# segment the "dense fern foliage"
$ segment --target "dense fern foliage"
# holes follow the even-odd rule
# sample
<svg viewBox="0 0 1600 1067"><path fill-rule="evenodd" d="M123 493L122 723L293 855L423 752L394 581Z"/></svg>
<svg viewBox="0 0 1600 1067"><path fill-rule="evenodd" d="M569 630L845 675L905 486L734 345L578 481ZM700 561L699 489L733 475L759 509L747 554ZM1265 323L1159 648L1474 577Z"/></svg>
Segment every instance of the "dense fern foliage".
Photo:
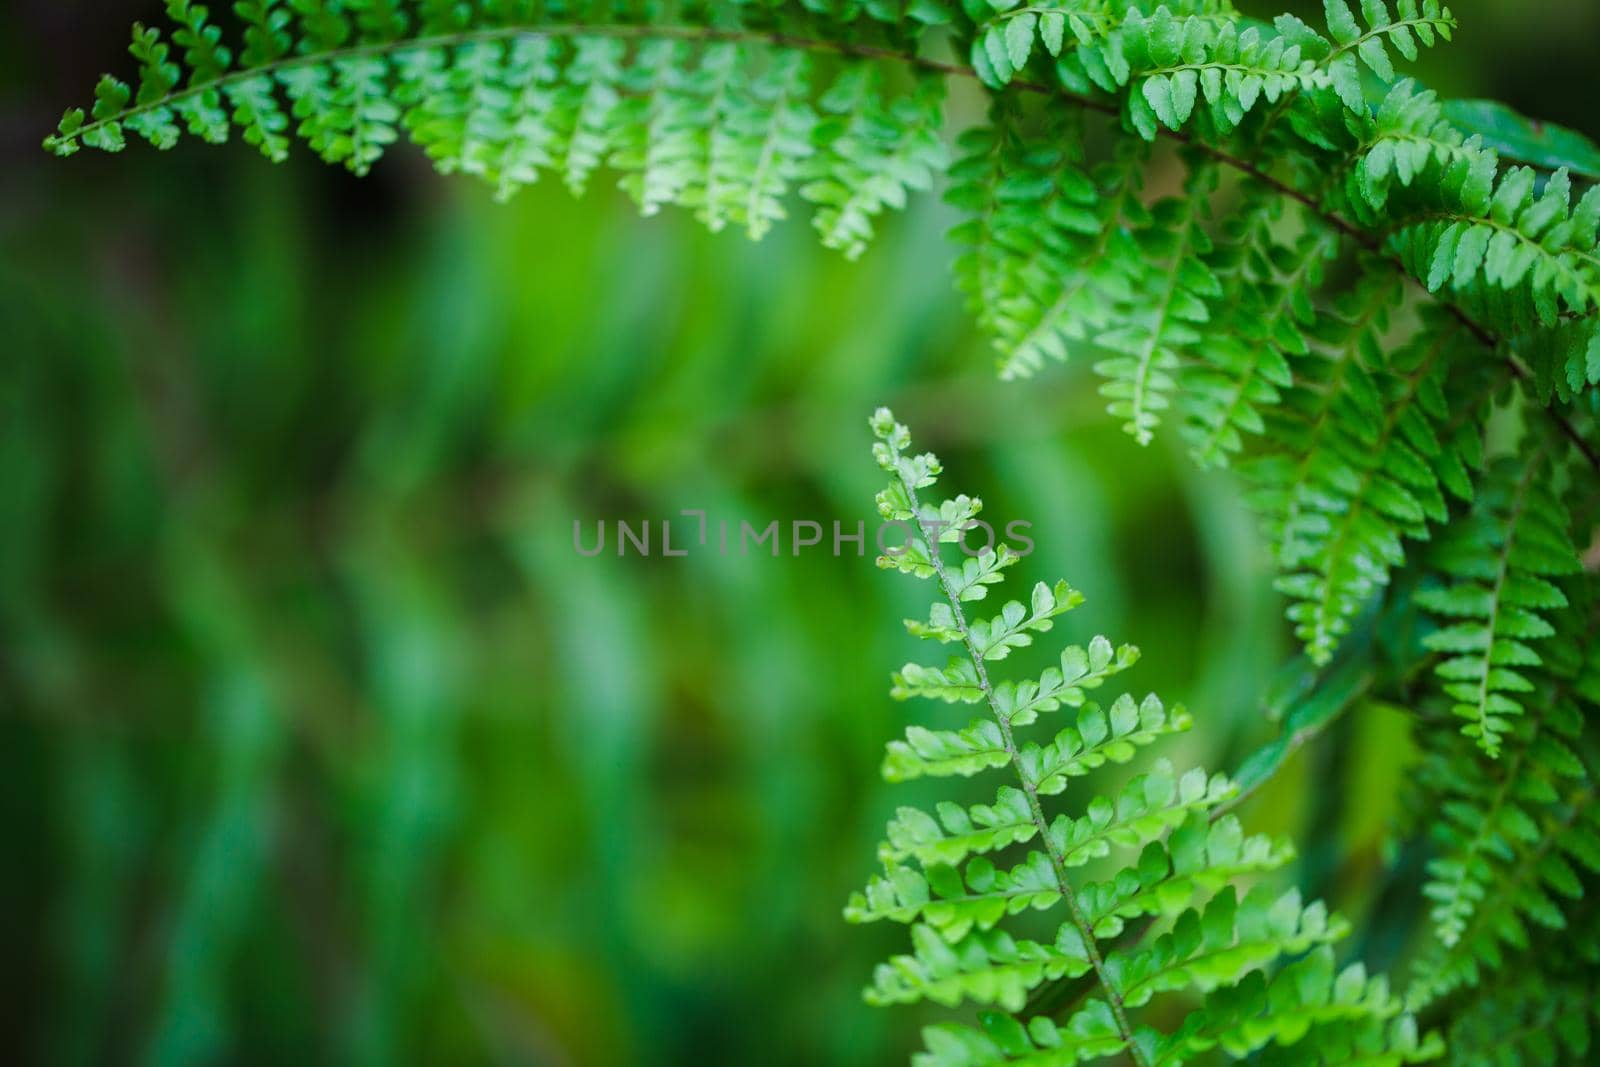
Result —
<svg viewBox="0 0 1600 1067"><path fill-rule="evenodd" d="M1112 411L1142 443L1173 420L1202 464L1238 463L1257 486L1297 629L1314 661L1327 662L1359 612L1407 560L1407 543L1428 538L1472 492L1487 411L1496 397L1543 410L1591 464L1580 400L1600 375L1600 195L1583 174L1502 163L1494 147L1450 121L1436 95L1396 75L1394 63L1449 38L1456 20L1437 0L1329 2L1321 30L1289 16L1258 24L1216 0L1167 5L955 3L586 3L275 0L237 4L228 29L201 4L168 0L173 32L136 28L137 84L103 78L91 111L71 110L46 146L64 155L86 146L120 150L130 133L169 148L186 133L217 143L234 132L278 160L297 136L322 157L363 174L404 134L446 171L480 175L503 196L547 173L580 191L608 167L645 212L682 203L714 229L734 224L759 237L800 198L827 244L858 254L872 237L874 219L946 168L943 102L948 77L970 74L993 91L989 120L958 138L946 195L961 212L959 281L999 345L1002 373L1023 376L1078 347L1092 352ZM1159 141L1178 142L1189 177L1178 195L1147 197L1141 186ZM953 43L966 63L935 57Z"/></svg>
<svg viewBox="0 0 1600 1067"><path fill-rule="evenodd" d="M1244 835L1237 817L1223 812L1239 788L1225 776L1156 759L1112 794L1094 794L1047 815L1053 797L1082 791L1078 780L1101 766L1143 760L1142 749L1190 726L1191 716L1151 694L1137 700L1126 692L1103 704L1090 698L1138 660L1137 649L1097 637L1086 646L1068 646L1038 678L1003 680L994 666L1052 629L1054 619L1083 600L1065 583L1035 585L1027 601L1009 601L988 619L975 611L1019 558L1003 545L950 561L982 503L964 495L938 503L923 498L942 472L936 456L911 453L909 431L883 409L872 418L876 459L893 480L877 499L882 518L906 527L908 541L878 564L934 583L939 593L926 621L908 620L911 633L957 650L945 667L909 664L895 676L894 694L976 706L980 717L956 732L913 727L889 747L884 773L891 779L972 777L1001 767L1009 771L992 804L940 803L933 813L904 806L889 825L879 852L885 869L846 909L852 921L891 920L911 925L912 952L880 965L867 997L875 1003L972 1002L1002 1009L982 1016L980 1028L947 1023L927 1030L923 1067L963 1067L1023 1062L1041 1067L1114 1056L1145 1065L1187 1063L1216 1048L1239 1057L1273 1044L1282 1063L1320 1064L1333 1049L1359 1049L1366 1062L1405 1063L1437 1055L1437 1037L1421 1038L1382 978L1369 978L1358 962L1336 973L1331 946L1349 927L1324 907L1264 882L1240 895L1235 880L1273 872L1293 856L1285 842ZM1093 992L1060 1019L1028 1013L1029 995L1046 981L1093 976ZM1139 1009L1189 990L1201 996L1173 1033L1139 1020ZM1040 941L1012 935L1013 918L1037 909L1052 917ZM1023 729L1063 716L1071 720L1046 743L1021 739ZM1118 939L1136 922L1147 937ZM1075 876L1095 863L1102 878Z"/></svg>
<svg viewBox="0 0 1600 1067"><path fill-rule="evenodd" d="M1545 151L1501 107L1445 101L1397 68L1456 33L1455 14L1436 0L1327 0L1321 21L1247 18L1225 0L754 0L708 3L641 0L248 0L228 12L167 0L171 29L135 28L136 80L102 79L90 110L70 110L46 146L57 153L239 137L276 161L297 142L361 174L405 137L445 171L478 175L503 196L546 175L580 191L608 171L647 214L671 203L758 237L802 201L827 246L859 255L884 212L939 181L956 212L957 283L996 345L1001 375L1020 379L1071 356L1094 366L1111 413L1140 443L1174 431L1199 465L1235 468L1265 529L1291 624L1317 682L1354 671L1373 681L1333 714L1374 701L1409 709L1420 754L1395 852L1425 866L1428 925L1408 946L1408 1005L1450 1039L1461 1062L1582 1060L1586 1028L1540 1026L1553 1005L1595 983L1594 962L1556 931L1593 928L1587 904L1600 857L1593 801L1593 556L1600 348L1600 151L1574 134ZM1275 865L1284 847L1245 840L1227 819L1207 823L1229 785L1156 766L1126 792L1045 820L1039 801L1100 762L1120 762L1187 719L1152 702L1090 708L1086 690L1129 663L1106 645L1077 650L1038 682L989 686L985 664L1039 632L1075 599L1066 587L1040 587L1027 604L970 627L961 612L1010 561L1001 554L944 574L924 532L922 552L895 563L938 582L949 599L916 632L966 649L951 666L903 671L897 691L990 705L991 719L951 733L915 730L889 752L892 778L1011 769L1021 778L989 804L902 815L888 833L886 871L851 913L913 922L915 952L885 969L871 995L882 1001L973 999L1005 1009L982 1029L933 1030L928 1063L1065 1062L1082 1052L1174 1063L1208 1047L1347 1062L1430 1050L1383 991L1333 974L1324 949L1274 971L1271 961L1332 939L1338 924L1288 898L1234 897L1216 872ZM882 424L892 515L913 517L932 462L901 455L901 432ZM1170 985L1205 994L1189 1021L1158 1036L1128 1013ZM1019 1017L1031 989L1092 977L1100 993L1067 1018ZM1048 745L1019 749L1010 732L1065 704L1081 715ZM1070 918L1059 937L1015 938L999 925L1017 912L1058 908ZM1114 845L1147 851L1100 881L1069 885L1069 860L1098 858ZM1152 914L1171 926L1145 948L1096 944ZM985 118L952 131L951 82L982 93ZM1030 843L1036 850L1004 870L985 854ZM1227 965L1188 967L1210 945ZM1525 1023L1530 1042L1493 1035Z"/></svg>

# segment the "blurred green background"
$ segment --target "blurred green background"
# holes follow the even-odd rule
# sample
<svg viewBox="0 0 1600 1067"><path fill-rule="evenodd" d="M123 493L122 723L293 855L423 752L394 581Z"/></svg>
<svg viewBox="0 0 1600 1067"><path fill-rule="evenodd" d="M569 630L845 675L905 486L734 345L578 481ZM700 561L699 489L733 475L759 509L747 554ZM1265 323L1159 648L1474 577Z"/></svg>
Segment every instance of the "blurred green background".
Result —
<svg viewBox="0 0 1600 1067"><path fill-rule="evenodd" d="M840 906L868 874L884 817L919 791L877 782L882 743L928 711L888 701L887 674L915 651L898 620L922 610L927 590L851 556L578 557L573 521L660 519L697 506L732 521L869 519L877 483L864 417L889 402L996 517L1030 519L1039 548L1021 569L1029 580L1065 574L1090 597L1064 636L1105 632L1145 648L1135 684L1190 703L1203 721L1185 755L1225 769L1273 731L1261 714L1263 686L1290 651L1249 518L1229 477L1197 474L1170 441L1139 451L1104 414L1084 366L1002 386L952 290L944 208L923 196L857 264L820 250L798 218L759 244L704 233L681 214L643 221L604 184L581 203L546 185L505 206L399 152L364 182L302 160L272 169L243 146L48 160L37 139L121 52L127 23L159 15L157 2L40 0L6 5L0 87L0 822L5 834L0 1057L39 1063L875 1064L897 1062L915 1041L917 1014L866 1009L857 991L904 931L844 926ZM1389 797L1375 786L1403 754L1401 718L1377 715L1304 755L1245 811L1246 821L1302 840L1301 881L1357 914L1369 907ZM1456 95L1490 95L1591 132L1600 14L1589 2L1463 2L1461 43L1435 55L1424 76Z"/></svg>

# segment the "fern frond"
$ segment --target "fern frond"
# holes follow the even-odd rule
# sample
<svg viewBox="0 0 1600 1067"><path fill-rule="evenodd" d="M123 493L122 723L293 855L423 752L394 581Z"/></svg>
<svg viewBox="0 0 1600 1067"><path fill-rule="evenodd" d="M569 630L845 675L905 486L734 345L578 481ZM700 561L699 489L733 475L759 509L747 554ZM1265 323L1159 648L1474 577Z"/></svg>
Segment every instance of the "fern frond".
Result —
<svg viewBox="0 0 1600 1067"><path fill-rule="evenodd" d="M1223 310L1219 320L1207 330L1199 353L1202 361L1187 368L1181 382L1185 434L1193 459L1202 466L1222 466L1245 447L1245 435L1261 435L1265 430L1264 412L1281 402L1283 391L1294 384L1293 362L1310 351L1307 335L1318 314L1309 294L1320 285L1328 262L1336 257L1342 241L1337 230L1315 226L1285 245L1278 242L1273 230L1281 224L1281 201L1263 189L1246 187L1251 202L1232 222L1241 232L1225 237L1220 247L1235 263L1219 271L1225 293L1215 304Z"/></svg>
<svg viewBox="0 0 1600 1067"><path fill-rule="evenodd" d="M1290 551L1279 556L1286 573L1277 586L1300 602L1288 611L1314 662L1325 662L1356 613L1388 579L1388 571L1404 563L1403 539L1427 539L1431 526L1447 519L1446 491L1464 499L1470 495L1465 472L1478 456L1484 395L1451 396L1450 382L1453 333L1442 330L1422 336L1393 354L1357 385L1354 378L1332 415L1330 437L1314 472L1314 490L1294 507L1298 524Z"/></svg>
<svg viewBox="0 0 1600 1067"><path fill-rule="evenodd" d="M1417 593L1416 602L1449 622L1424 640L1427 648L1447 655L1436 669L1457 715L1466 721L1461 732L1476 740L1490 757L1498 756L1510 718L1524 714L1520 696L1535 688L1525 672L1541 663L1536 644L1556 632L1543 613L1566 606L1566 596L1550 579L1576 573L1581 567L1568 536L1569 521L1561 502L1544 481L1549 463L1538 456L1522 465L1505 459L1495 465L1479 489L1471 513L1453 526L1432 557L1449 584Z"/></svg>
<svg viewBox="0 0 1600 1067"><path fill-rule="evenodd" d="M1429 879L1423 894L1433 902L1434 939L1417 962L1408 999L1418 1005L1433 1002L1464 988L1473 988L1512 959L1531 951L1531 929L1564 931L1589 896L1584 884L1600 871L1600 819L1594 810L1595 779L1586 758L1585 728L1595 700L1596 660L1600 659L1594 594L1586 580L1568 580L1566 590L1550 582L1541 599L1561 627L1541 644L1540 662L1520 669L1535 684L1527 714L1512 719L1504 732L1501 756L1493 761L1464 737L1436 738L1416 777L1436 797L1441 816L1431 831L1437 851L1428 864ZM1563 606L1557 608L1549 590L1559 593Z"/></svg>
<svg viewBox="0 0 1600 1067"><path fill-rule="evenodd" d="M1592 188L1574 208L1571 202L1571 181L1566 171L1559 171L1540 187L1533 170L1523 166L1501 171L1494 151L1463 148L1443 167L1437 183L1412 185L1412 203L1393 207L1401 219L1388 244L1432 292L1452 292L1509 334L1555 327L1563 316L1587 317L1600 299L1600 255L1595 242L1600 220L1600 187Z"/></svg>
<svg viewBox="0 0 1600 1067"><path fill-rule="evenodd" d="M873 216L904 204L908 189L926 189L942 164L942 79L924 78L909 96L891 98L878 79L876 61L837 59L819 81L812 52L825 39L791 44L781 19L757 6L728 8L726 22L698 26L687 8L682 24L657 24L620 17L600 3L536 17L518 3L385 3L346 10L332 4L263 2L240 5L243 45L232 49L204 6L173 1L177 56L157 28L137 27L131 51L140 66L136 84L104 78L91 113L71 110L45 147L66 156L84 145L118 152L130 133L169 149L187 132L215 144L235 129L272 160L283 160L296 137L322 158L363 175L401 138L417 143L441 171L482 177L504 199L545 173L556 173L577 193L602 165L622 173L622 186L648 215L668 203L689 207L714 231L732 223L758 238L786 214L785 201L793 190L818 206L817 224L829 244L856 255L871 237ZM948 20L948 10L924 1L906 19L884 18L897 29Z"/></svg>
<svg viewBox="0 0 1600 1067"><path fill-rule="evenodd" d="M996 107L992 129L976 129L963 134L959 145L966 153L952 169L946 200L966 216L950 235L967 248L956 264L957 277L981 326L994 337L1002 378L1024 377L1037 371L1048 357L1065 360L1070 344L1112 324L1117 309L1127 305L1145 272L1135 234L1149 226L1149 211L1136 195L1143 152L1129 144L1111 161L1089 171L1071 148L1081 120L1069 112L1049 123L1041 134L1028 133L1014 109Z"/></svg>
<svg viewBox="0 0 1600 1067"><path fill-rule="evenodd" d="M1505 967L1507 958L1529 948L1531 925L1560 931L1568 924L1561 901L1577 899L1583 893L1574 863L1593 873L1600 872L1600 820L1596 820L1594 783L1588 781L1562 792L1536 825L1536 840L1517 845L1506 864L1504 876L1492 884L1493 894L1478 902L1452 943L1437 942L1419 959L1407 1002L1414 1007L1424 1006L1460 989L1479 985L1485 973Z"/></svg>
<svg viewBox="0 0 1600 1067"><path fill-rule="evenodd" d="M1348 295L1337 312L1319 318L1310 334L1310 352L1299 361L1303 374L1268 421L1271 445L1240 468L1253 485L1252 502L1262 514L1282 575L1277 584L1294 602L1288 614L1314 663L1326 663L1357 612L1386 583L1391 570L1404 562L1404 539L1428 537L1430 525L1447 519L1445 492L1464 497L1471 492L1466 470L1478 462L1479 420L1488 394L1474 387L1466 396L1452 396L1452 355L1462 341L1442 323L1389 355L1379 341L1397 294L1392 284L1379 278Z"/></svg>
<svg viewBox="0 0 1600 1067"><path fill-rule="evenodd" d="M1345 0L1325 0L1326 21L1333 47L1316 61L1318 69L1326 71L1339 98L1351 112L1365 114L1368 105L1361 83L1360 66L1364 65L1383 82L1393 82L1395 73L1390 46L1407 60L1416 60L1418 44L1432 47L1437 37L1449 41L1456 25L1450 10L1435 0L1397 0L1395 11L1390 12L1388 0L1360 0L1360 23Z"/></svg>
<svg viewBox="0 0 1600 1067"><path fill-rule="evenodd" d="M1450 1048L1462 1050L1451 1058L1457 1064L1471 1063L1467 1049L1492 1049L1497 1063L1525 1064L1534 1067L1591 1062L1595 1045L1594 1031L1600 1020L1600 1006L1587 971L1597 962L1590 958L1570 970L1555 964L1550 974L1531 971L1518 974L1514 981L1500 981L1454 1012L1449 1032ZM1562 954L1556 946L1551 946L1553 956Z"/></svg>
<svg viewBox="0 0 1600 1067"><path fill-rule="evenodd" d="M819 105L830 116L821 127L816 161L800 195L818 206L813 223L826 246L844 251L851 259L860 255L874 235L874 218L889 208L900 209L906 205L908 191L929 189L935 173L943 169L948 155L942 136L945 81L933 76L918 77L913 94L885 105L876 66L858 65L847 69Z"/></svg>
<svg viewBox="0 0 1600 1067"><path fill-rule="evenodd" d="M1381 218L1393 187L1410 188L1425 175L1441 172L1450 165L1481 150L1477 142L1469 140L1445 117L1436 93L1420 88L1412 79L1403 79L1392 87L1377 110L1364 118L1356 147L1347 168L1350 184L1346 198L1356 213L1375 221Z"/></svg>
<svg viewBox="0 0 1600 1067"><path fill-rule="evenodd" d="M1158 761L1111 796L1092 795L1079 815L1047 816L1043 802L1101 763L1132 761L1144 745L1189 725L1189 716L1151 696L1138 703L1125 694L1103 709L1086 695L1135 658L1103 639L1068 649L1040 680L1013 684L991 680L988 665L1006 658L1011 634L1042 631L1081 600L1066 584L1036 586L1027 604L1012 601L989 621L969 621L962 606L967 594L940 556L945 517L974 515L981 504L968 496L926 505L918 495L934 486L943 469L935 456L912 454L908 430L883 409L872 418L875 457L893 481L877 498L883 517L910 525L913 546L883 565L936 582L943 597L926 619L907 624L915 635L963 649L946 668L906 667L897 674L894 693L983 705L989 713L962 730L942 733L916 728L889 749L887 776L972 775L1009 765L1016 783L1000 786L994 805L939 804L936 815L904 807L890 824L879 854L886 868L845 910L852 922L891 920L911 924L912 950L878 967L867 999L876 1004L973 1002L999 1007L1009 1014L984 1017L982 1031L956 1025L931 1028L919 1064L1068 1063L1121 1053L1140 1065L1180 1062L1220 1042L1242 1055L1271 1043L1296 1043L1312 1025L1387 1026L1400 1007L1356 970L1335 984L1327 967L1280 970L1272 995L1260 991L1277 963L1342 937L1348 925L1315 903L1259 885L1240 897L1234 879L1272 870L1287 860L1289 849L1267 838L1244 838L1236 819L1207 817L1237 793L1228 778ZM1214 1029L1198 1026L1170 1039L1131 1014L1162 995L1183 990L1219 995ZM1047 982L1092 975L1099 992L1062 1026L1041 1017L1020 1020L1031 992ZM1062 703L1080 707L1076 722L1045 746L1019 739L1015 732ZM1017 939L1004 928L1009 915L1060 908L1066 917L1050 940ZM1100 947L1135 918L1152 918L1160 926L1152 940ZM1073 881L1068 872L1106 857L1119 857L1115 875L1105 881ZM987 854L1027 845L1020 861L1006 870ZM1263 997L1284 1009L1270 1021L1258 1019Z"/></svg>
<svg viewBox="0 0 1600 1067"><path fill-rule="evenodd" d="M975 246L959 271L984 323L996 336L1007 375L1027 373L1071 341L1100 336L1112 346L1110 398L1135 435L1146 441L1189 367L1221 366L1221 376L1193 374L1201 458L1219 463L1283 387L1279 360L1253 361L1233 336L1242 322L1205 277L1174 279L1158 253L1205 246L1215 235L1214 167L1248 176L1318 226L1377 249L1502 333L1539 378L1542 395L1569 395L1600 377L1600 316L1592 316L1595 197L1568 214L1563 176L1534 199L1524 173L1499 174L1494 154L1451 133L1431 95L1401 83L1374 117L1356 97L1359 64L1391 80L1391 49L1406 58L1453 31L1454 17L1435 0L1363 0L1358 17L1343 0L1328 0L1326 37L1287 15L1269 27L1246 23L1229 4L1200 2L1114 4L1085 0L1033 5L1013 0L970 11L948 0L895 4L672 3L640 14L595 1L548 9L491 0L451 5L399 0L347 10L331 3L245 4L243 45L231 48L202 6L172 2L178 56L155 29L137 31L138 88L107 78L91 115L73 111L47 146L66 155L85 143L117 149L131 130L167 147L188 128L216 141L233 125L275 159L299 136L325 158L364 172L402 135L420 142L442 169L482 175L505 197L547 169L581 190L597 167L612 165L646 213L680 202L716 229L733 222L758 237L785 213L789 194L813 201L824 242L856 256L871 237L873 220L943 168L941 85L951 71L1019 84L1052 98L1038 129L1024 129L1011 96L1000 96L990 126L971 135L952 196L972 217L957 233ZM1191 196L1151 217L1137 198L1139 153L1131 148L1164 133L1193 146ZM1075 122L1083 107L1119 115L1106 172L1082 158ZM969 45L975 68L964 72L919 53L927 27L941 26ZM1320 180L1287 182L1226 146L1235 134L1256 140L1291 171ZM1277 116L1288 111L1299 140L1268 137ZM896 62L921 72L909 86L884 75ZM1143 313L1149 338L1129 339L1127 321ZM1343 193L1325 177L1351 175Z"/></svg>
<svg viewBox="0 0 1600 1067"><path fill-rule="evenodd" d="M1092 87L1112 94L1127 87L1125 118L1147 141L1160 129L1181 130L1202 105L1213 130L1232 131L1259 102L1275 103L1289 89L1316 85L1314 69L1298 46L1253 27L1240 27L1238 18L1226 8L1191 14L1162 5L1147 13L1132 6L1115 15L1110 4L1080 3L1038 6L1014 4L979 25L971 51L973 67L985 82L997 88L1010 82L1026 66L1036 47L1061 60L1061 76L1070 88L1087 91Z"/></svg>
<svg viewBox="0 0 1600 1067"><path fill-rule="evenodd" d="M1207 230L1207 197L1216 178L1214 169L1204 166L1192 172L1187 197L1162 200L1152 210L1152 225L1135 236L1147 270L1127 309L1113 328L1095 335L1095 345L1115 354L1096 363L1095 371L1108 379L1100 390L1111 402L1107 409L1113 416L1127 420L1124 428L1142 444L1149 443L1176 386L1182 352L1201 339L1200 327L1211 319L1209 302L1221 296L1222 286L1204 259L1212 246Z"/></svg>

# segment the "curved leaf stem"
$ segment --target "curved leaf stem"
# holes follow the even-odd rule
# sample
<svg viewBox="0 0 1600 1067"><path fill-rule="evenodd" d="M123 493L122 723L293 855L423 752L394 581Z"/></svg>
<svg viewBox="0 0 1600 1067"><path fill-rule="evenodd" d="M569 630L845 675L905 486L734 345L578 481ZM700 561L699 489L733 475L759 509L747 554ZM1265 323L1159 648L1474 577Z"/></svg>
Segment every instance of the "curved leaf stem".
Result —
<svg viewBox="0 0 1600 1067"><path fill-rule="evenodd" d="M1084 915L1068 876L1064 857L1051 839L1049 824L1043 812L1034 783L1023 767L1008 718L1000 706L988 676L984 658L964 614L959 595L953 585L939 553L940 541L924 521L920 504L913 483L901 472L901 458L896 450L894 454L896 475L904 489L919 532L928 549L929 558L941 588L949 604L962 641L973 663L984 698L997 723L1009 761L1021 785L1040 844L1050 862L1071 921L1079 933L1092 969L1105 994L1128 1054L1139 1067L1151 1067L1136 1042L1128 1019L1121 992L1109 976L1091 925Z"/></svg>

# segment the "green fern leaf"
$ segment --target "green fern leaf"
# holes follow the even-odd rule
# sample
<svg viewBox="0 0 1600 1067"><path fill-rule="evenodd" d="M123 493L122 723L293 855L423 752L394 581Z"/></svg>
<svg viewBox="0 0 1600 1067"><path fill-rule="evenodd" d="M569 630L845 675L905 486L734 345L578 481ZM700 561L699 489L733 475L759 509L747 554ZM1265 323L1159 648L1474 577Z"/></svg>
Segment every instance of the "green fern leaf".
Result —
<svg viewBox="0 0 1600 1067"><path fill-rule="evenodd" d="M1348 1039L1423 1055L1413 1032L1390 1028L1400 1008L1354 970L1339 986L1310 974L1285 979L1308 1008L1303 1018L1250 1019L1244 1005L1260 1006L1262 970L1341 937L1348 925L1297 894L1257 886L1240 898L1233 880L1273 870L1287 860L1290 850L1268 838L1245 838L1235 818L1208 818L1238 793L1230 779L1194 768L1181 774L1165 759L1129 779L1114 795L1090 795L1079 814L1047 818L1043 803L1101 764L1133 761L1143 746L1189 725L1189 716L1152 696L1139 703L1124 693L1103 710L1083 692L1134 661L1101 637L1086 648L1071 647L1040 682L993 682L987 665L1000 660L995 636L1041 625L1078 599L1066 584L1036 586L1029 607L1014 601L988 622L968 622L962 607L964 590L941 558L939 516L972 513L972 498L923 505L919 494L935 485L942 468L936 456L911 454L908 430L883 409L872 418L875 458L893 480L878 502L885 517L910 517L920 549L917 568L895 568L936 583L944 600L911 632L963 649L945 669L905 668L896 676L895 693L983 704L991 714L952 734L916 728L890 747L884 770L891 779L935 775L974 775L1009 765L1017 784L1000 786L994 805L939 804L935 814L903 807L889 826L880 853L885 872L849 901L845 916L856 922L887 920L911 924L912 950L878 967L866 998L876 1004L976 1002L1008 1013L983 1017L981 1030L955 1024L930 1027L918 1064L1067 1063L1121 1053L1146 1067L1225 1042L1243 1051L1299 1041L1314 1026L1346 1025ZM1239 990L1223 1026L1186 1029L1181 1042L1132 1021L1131 1013L1166 993ZM1018 1019L1039 986L1092 975L1099 992L1062 1025L1041 1017ZM1015 731L1034 721L1043 701L1079 705L1077 721L1045 746L1018 740ZM1017 939L1005 929L1005 919L1025 912L1058 910L1067 916L1050 940ZM1093 861L1134 853L1110 880L1075 882L1068 873ZM1101 942L1124 933L1131 919L1151 919L1163 928L1152 940L1101 947ZM1018 845L1030 846L1020 861L1007 869L988 856Z"/></svg>
<svg viewBox="0 0 1600 1067"><path fill-rule="evenodd" d="M1542 613L1566 605L1565 595L1549 579L1577 572L1580 564L1567 536L1568 520L1559 500L1539 480L1545 464L1536 461L1523 468L1508 462L1497 463L1480 489L1471 516L1454 526L1433 556L1450 584L1418 593L1417 602L1450 622L1424 640L1427 648L1447 655L1436 669L1457 715L1466 721L1462 733L1477 740L1487 754L1497 756L1510 719L1523 713L1520 695L1534 689L1525 669L1540 665L1537 643L1555 632Z"/></svg>

